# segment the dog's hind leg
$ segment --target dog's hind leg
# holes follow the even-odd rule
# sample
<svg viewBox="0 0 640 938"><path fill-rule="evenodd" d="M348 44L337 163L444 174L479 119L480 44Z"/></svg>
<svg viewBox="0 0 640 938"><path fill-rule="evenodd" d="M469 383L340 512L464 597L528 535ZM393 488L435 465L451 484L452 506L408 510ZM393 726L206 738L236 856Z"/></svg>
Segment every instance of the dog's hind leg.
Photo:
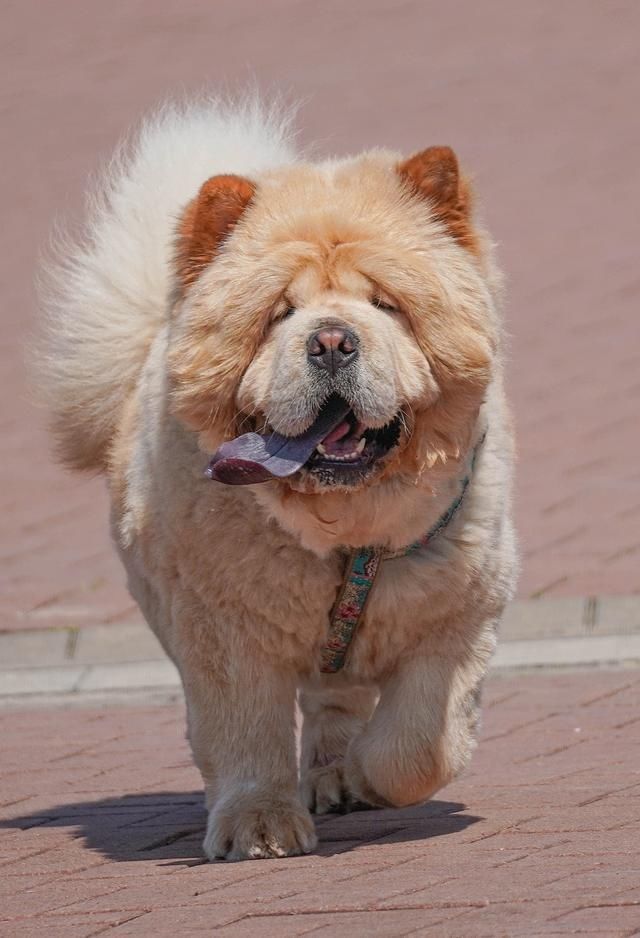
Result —
<svg viewBox="0 0 640 938"><path fill-rule="evenodd" d="M377 696L377 689L366 686L345 687L332 689L322 688L305 689L300 693L299 702L304 718L302 734L300 777L300 788L302 800L313 813L320 814L349 811L364 806L352 798L344 783L343 762L350 741L361 732L374 710Z"/></svg>

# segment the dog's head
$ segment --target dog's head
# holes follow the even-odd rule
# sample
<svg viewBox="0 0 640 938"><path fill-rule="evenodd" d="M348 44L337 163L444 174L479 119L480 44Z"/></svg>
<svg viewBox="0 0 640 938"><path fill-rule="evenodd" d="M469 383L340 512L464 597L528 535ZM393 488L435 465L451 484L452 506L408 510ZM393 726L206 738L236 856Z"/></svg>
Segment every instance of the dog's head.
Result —
<svg viewBox="0 0 640 938"><path fill-rule="evenodd" d="M384 151L321 166L297 165L267 174L257 183L234 176L217 176L207 181L180 221L177 252L177 302L169 357L174 413L199 433L202 448L211 452L223 441L250 430L275 431L286 437L303 437L325 409L349 405L346 417L321 440L301 469L280 485L302 492L354 490L379 484L396 475L417 478L439 459L456 458L466 449L492 370L498 341L494 302L494 277L486 242L472 222L470 191L450 148L433 147L403 162Z"/></svg>

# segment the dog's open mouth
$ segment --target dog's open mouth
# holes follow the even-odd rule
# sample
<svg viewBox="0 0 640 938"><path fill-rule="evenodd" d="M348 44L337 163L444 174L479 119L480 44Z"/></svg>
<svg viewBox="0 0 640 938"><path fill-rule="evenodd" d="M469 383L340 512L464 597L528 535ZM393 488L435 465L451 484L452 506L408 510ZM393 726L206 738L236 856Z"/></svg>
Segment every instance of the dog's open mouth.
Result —
<svg viewBox="0 0 640 938"><path fill-rule="evenodd" d="M315 473L324 470L333 471L343 476L358 470L363 471L383 457L397 444L400 436L400 419L397 415L390 423L380 428L369 428L357 418L353 411L349 410L344 419L323 439L318 444L303 468Z"/></svg>
<svg viewBox="0 0 640 938"><path fill-rule="evenodd" d="M361 478L373 464L386 455L398 443L401 425L399 415L383 428L369 428L359 420L344 399L334 394L323 406L317 418L308 430L296 437L286 437L275 432L266 435L248 433L222 444L210 461L207 471L208 478L227 484L252 484L290 476L303 469L320 476L323 481L330 482Z"/></svg>

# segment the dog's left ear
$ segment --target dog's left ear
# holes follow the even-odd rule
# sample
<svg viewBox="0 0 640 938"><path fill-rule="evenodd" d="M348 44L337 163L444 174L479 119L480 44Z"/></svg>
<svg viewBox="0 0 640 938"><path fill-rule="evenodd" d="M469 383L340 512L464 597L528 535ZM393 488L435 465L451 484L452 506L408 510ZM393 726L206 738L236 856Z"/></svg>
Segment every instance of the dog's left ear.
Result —
<svg viewBox="0 0 640 938"><path fill-rule="evenodd" d="M213 259L224 239L230 234L253 197L256 186L245 178L233 175L219 175L210 178L202 186L196 198L189 203L178 226L176 265L179 283L184 291L192 284Z"/></svg>
<svg viewBox="0 0 640 938"><path fill-rule="evenodd" d="M434 215L460 244L475 253L478 249L476 236L471 222L472 206L472 195L468 182L460 173L457 157L452 149L446 146L431 146L397 165L397 170L401 177L417 194L428 200Z"/></svg>

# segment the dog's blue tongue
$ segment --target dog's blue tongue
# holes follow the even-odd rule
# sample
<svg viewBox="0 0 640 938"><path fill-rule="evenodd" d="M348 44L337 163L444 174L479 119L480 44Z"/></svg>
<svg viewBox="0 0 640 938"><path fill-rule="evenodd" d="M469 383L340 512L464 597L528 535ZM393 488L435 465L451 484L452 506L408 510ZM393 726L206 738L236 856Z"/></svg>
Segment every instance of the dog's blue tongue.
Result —
<svg viewBox="0 0 640 938"><path fill-rule="evenodd" d="M228 485L256 484L276 478L284 478L297 472L310 458L318 444L345 419L350 410L349 405L340 398L332 398L325 406L312 426L298 437L286 437L276 433L261 435L253 432L245 434L222 444L213 456L206 471L208 478Z"/></svg>

